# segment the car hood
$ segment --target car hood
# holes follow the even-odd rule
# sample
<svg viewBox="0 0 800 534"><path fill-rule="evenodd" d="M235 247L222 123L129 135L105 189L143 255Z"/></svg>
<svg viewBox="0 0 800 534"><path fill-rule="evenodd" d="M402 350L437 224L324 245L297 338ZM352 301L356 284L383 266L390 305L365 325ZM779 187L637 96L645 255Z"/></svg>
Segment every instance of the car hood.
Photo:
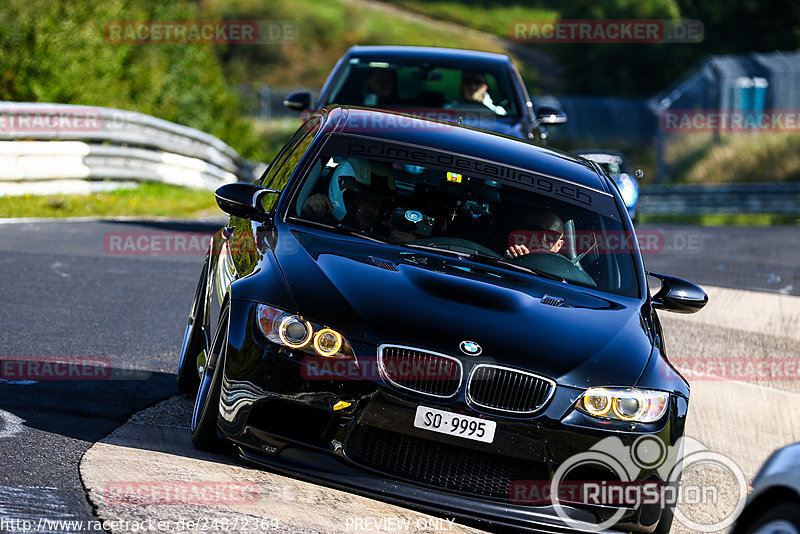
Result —
<svg viewBox="0 0 800 534"><path fill-rule="evenodd" d="M535 371L564 384L582 388L598 385L634 385L639 378L653 349L641 312L642 301L610 295L601 297L586 289L533 276L412 249L372 243L365 240L296 228L281 231L273 249L299 312L307 318L336 329L351 340L373 344L390 343L424 348L457 356L466 360L494 362ZM465 339L479 343L483 350L476 358L459 353L459 344ZM541 302L544 295L565 299L563 305L555 306Z"/></svg>

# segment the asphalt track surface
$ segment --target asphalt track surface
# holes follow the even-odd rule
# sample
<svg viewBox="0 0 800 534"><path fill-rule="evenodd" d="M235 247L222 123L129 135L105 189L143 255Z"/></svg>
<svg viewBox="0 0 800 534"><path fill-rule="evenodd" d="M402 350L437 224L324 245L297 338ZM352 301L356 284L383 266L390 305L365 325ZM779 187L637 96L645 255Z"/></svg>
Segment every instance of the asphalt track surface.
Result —
<svg viewBox="0 0 800 534"><path fill-rule="evenodd" d="M78 468L81 457L90 446L124 423L132 414L176 394L174 368L188 308L202 263L202 253L150 253L120 254L109 248L109 236L144 233L192 235L210 234L220 227L221 220L206 222L143 222L75 221L19 222L0 224L0 272L4 273L0 291L0 359L63 358L95 359L99 380L0 381L0 518L28 519L38 524L37 532L60 532L38 523L42 517L57 519L96 519L87 499ZM800 229L792 227L760 228L707 228L664 226L642 228L642 233L656 236L644 259L649 270L686 278L700 284L800 296ZM0 531L23 532L7 525L0 524Z"/></svg>

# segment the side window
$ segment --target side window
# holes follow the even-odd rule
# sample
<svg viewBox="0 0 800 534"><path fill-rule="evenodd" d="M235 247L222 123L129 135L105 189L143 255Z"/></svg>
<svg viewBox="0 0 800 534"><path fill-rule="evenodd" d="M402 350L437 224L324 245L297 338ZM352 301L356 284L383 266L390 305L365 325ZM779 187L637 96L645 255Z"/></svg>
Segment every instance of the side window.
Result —
<svg viewBox="0 0 800 534"><path fill-rule="evenodd" d="M265 175L261 181L260 186L277 189L282 189L282 187L273 187L272 185L276 175L283 165L287 158L298 144L305 138L312 134L316 133L321 121L318 117L312 117L300 127L283 147L271 163Z"/></svg>
<svg viewBox="0 0 800 534"><path fill-rule="evenodd" d="M318 121L314 124L308 124L302 128L305 134L299 141L282 155L282 162L276 159L274 173L272 167L265 180L265 186L274 189L282 191L311 144L315 136ZM274 207L279 197L276 193L268 195L262 195L262 206L267 211L271 211Z"/></svg>

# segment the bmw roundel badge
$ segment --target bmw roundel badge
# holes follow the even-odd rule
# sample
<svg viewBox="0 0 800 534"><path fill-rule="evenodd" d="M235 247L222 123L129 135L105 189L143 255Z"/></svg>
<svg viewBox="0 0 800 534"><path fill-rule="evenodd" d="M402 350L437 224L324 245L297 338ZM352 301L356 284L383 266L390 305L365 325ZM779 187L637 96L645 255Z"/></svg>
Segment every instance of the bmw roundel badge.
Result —
<svg viewBox="0 0 800 534"><path fill-rule="evenodd" d="M477 343L473 341L462 341L459 346L461 351L466 354L470 356L476 356L482 353L482 347Z"/></svg>

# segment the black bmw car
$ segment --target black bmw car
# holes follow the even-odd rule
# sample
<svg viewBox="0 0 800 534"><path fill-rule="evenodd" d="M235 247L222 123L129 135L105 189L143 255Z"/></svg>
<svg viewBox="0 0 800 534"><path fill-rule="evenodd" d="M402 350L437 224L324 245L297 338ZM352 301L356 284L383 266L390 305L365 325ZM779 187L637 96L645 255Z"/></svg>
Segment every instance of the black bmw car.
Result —
<svg viewBox="0 0 800 534"><path fill-rule="evenodd" d="M699 310L708 300L702 290L689 282L659 274L660 288L652 298L631 222L617 188L597 168L579 157L459 125L358 108L332 107L317 111L285 146L258 184L226 184L216 192L218 203L232 217L214 237L202 270L181 351L177 381L184 391L198 391L191 426L193 444L206 450L234 446L241 458L283 472L420 509L474 521L556 532L571 530L573 520L596 525L613 517L616 529L641 532L668 531L672 515L658 504L607 504L562 494L557 502L541 496L563 463L611 438L627 451L644 437L668 450L683 436L690 389L666 359L656 308L686 313ZM582 465L558 476L562 481L619 480L617 472L594 465ZM628 481L669 482L652 463Z"/></svg>

